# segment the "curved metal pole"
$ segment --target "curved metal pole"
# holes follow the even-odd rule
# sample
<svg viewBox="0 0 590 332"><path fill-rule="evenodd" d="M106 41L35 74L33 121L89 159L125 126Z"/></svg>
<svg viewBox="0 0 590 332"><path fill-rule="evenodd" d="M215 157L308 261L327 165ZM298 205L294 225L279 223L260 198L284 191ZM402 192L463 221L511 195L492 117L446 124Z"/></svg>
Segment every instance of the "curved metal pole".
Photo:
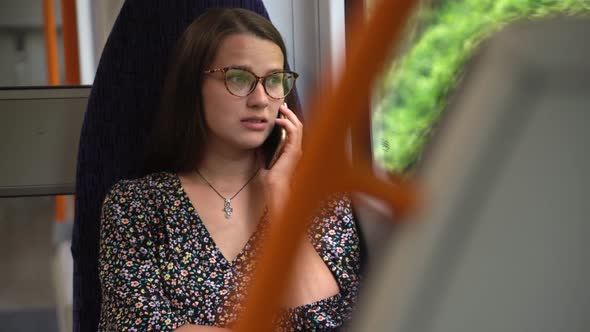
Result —
<svg viewBox="0 0 590 332"><path fill-rule="evenodd" d="M62 18L62 23L65 69L65 85L80 85L80 73L79 56L78 41L77 26L76 5L75 0L61 0Z"/></svg>
<svg viewBox="0 0 590 332"><path fill-rule="evenodd" d="M311 121L308 139L312 144L305 144L306 150L294 178L292 192L285 211L277 216L272 216L274 223L269 237L265 241L260 262L254 277L251 294L246 304L246 310L238 325L237 331L272 331L272 319L278 312L281 298L288 281L296 250L305 232L308 225L305 221L311 220L312 212L317 208L317 204L331 192L344 191L355 191L368 193L389 203L395 210L397 214L402 216L412 209L415 198L414 191L410 185L400 181L397 185L386 183L374 177L368 161L353 168L346 155L345 146L347 131L351 124L369 116L366 107L374 78L382 70L416 0L380 0L375 9L374 15L365 26L357 27L353 36L347 65L340 81L334 90L319 95L330 97L314 102L313 109L322 111L310 112L317 117Z"/></svg>
<svg viewBox="0 0 590 332"><path fill-rule="evenodd" d="M46 59L48 74L48 85L59 85L59 69L57 45L57 36L55 19L54 6L53 0L43 0L44 35L46 46Z"/></svg>
<svg viewBox="0 0 590 332"><path fill-rule="evenodd" d="M57 42L57 31L55 19L54 3L53 0L43 0L43 12L44 34L46 50L46 60L48 80L47 84L52 86L56 85L60 85L59 68ZM67 200L66 196L58 195L54 197L54 219L55 223L64 223L66 219Z"/></svg>

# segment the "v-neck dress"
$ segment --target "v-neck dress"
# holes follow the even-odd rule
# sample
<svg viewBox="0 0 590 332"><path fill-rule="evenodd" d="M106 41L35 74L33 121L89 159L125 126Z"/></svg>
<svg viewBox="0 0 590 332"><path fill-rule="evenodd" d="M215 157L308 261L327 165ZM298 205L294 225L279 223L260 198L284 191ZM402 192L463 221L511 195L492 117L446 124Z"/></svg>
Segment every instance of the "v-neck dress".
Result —
<svg viewBox="0 0 590 332"><path fill-rule="evenodd" d="M103 204L100 241L99 270L102 292L102 299L99 331L171 331L187 323L231 328L243 308L246 291L256 267L256 257L259 245L265 234L270 220L265 212L254 232L242 250L232 262L228 262L217 247L184 190L176 173L161 172L148 175L140 179L119 181L110 191ZM339 294L313 303L294 308L284 308L278 317L273 318L277 331L331 331L343 327L349 319L358 296L360 263L359 240L352 214L350 199L345 195L335 195L325 201L311 222L307 235L318 253L332 273L341 288Z"/></svg>

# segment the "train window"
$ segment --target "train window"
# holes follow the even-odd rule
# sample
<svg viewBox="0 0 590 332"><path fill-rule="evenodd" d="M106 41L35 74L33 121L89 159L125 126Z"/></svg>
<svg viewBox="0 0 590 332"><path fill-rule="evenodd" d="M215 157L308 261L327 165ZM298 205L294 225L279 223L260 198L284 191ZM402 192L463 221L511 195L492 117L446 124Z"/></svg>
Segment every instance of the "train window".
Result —
<svg viewBox="0 0 590 332"><path fill-rule="evenodd" d="M381 274L371 283L367 283L370 299L362 309L368 314L358 322L359 331L586 331L589 323L585 310L590 296L585 286L590 270L587 258L589 226L588 190L590 161L586 146L589 139L590 107L586 92L590 89L589 68L590 48L587 43L573 42L585 40L590 21L559 18L515 25L488 40L465 69L465 73L417 169L424 204L396 236L396 241L384 251Z"/></svg>
<svg viewBox="0 0 590 332"><path fill-rule="evenodd" d="M466 1L446 0L421 0L414 15L407 25L405 35L395 51L390 65L383 74L381 82L376 85L375 97L372 101L374 113L372 124L372 135L373 153L377 163L392 172L409 172L419 163L425 146L432 136L433 129L448 103L449 98L460 79L465 65L482 41L512 22L562 15L588 14L589 10L587 6L578 1L552 2L531 1L524 3L513 0ZM377 0L367 0L369 14Z"/></svg>
<svg viewBox="0 0 590 332"><path fill-rule="evenodd" d="M488 1L418 0L416 9L410 18L396 47L392 52L390 62L375 86L374 95L367 108L371 110L370 137L361 137L361 143L368 141L377 174L384 171L403 174L408 177L421 176L416 171L431 153L425 149L437 138L434 134L439 118L444 112L453 91L460 79L465 65L482 40L515 19L546 17L560 13L588 13L588 8L578 2L551 3L531 2L521 4L514 0ZM382 253L388 244L399 241L400 231L386 218L385 207L369 197L361 200L356 205L367 244L371 265L383 258ZM378 0L366 0L364 9L366 17L370 17ZM353 158L366 158L365 144L353 148ZM352 134L364 135L366 128L361 128Z"/></svg>

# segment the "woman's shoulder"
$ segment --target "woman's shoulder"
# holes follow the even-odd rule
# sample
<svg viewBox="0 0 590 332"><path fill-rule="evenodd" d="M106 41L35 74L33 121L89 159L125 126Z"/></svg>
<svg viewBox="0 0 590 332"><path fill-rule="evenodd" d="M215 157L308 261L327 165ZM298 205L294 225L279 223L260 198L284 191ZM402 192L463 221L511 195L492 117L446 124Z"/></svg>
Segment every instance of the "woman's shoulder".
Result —
<svg viewBox="0 0 590 332"><path fill-rule="evenodd" d="M346 287L355 287L360 270L360 239L353 211L351 197L349 193L336 193L327 197L321 203L320 207L313 220L312 225L309 229L308 234L312 242L324 260L328 262L330 269L335 272L340 283Z"/></svg>
<svg viewBox="0 0 590 332"><path fill-rule="evenodd" d="M116 201L122 198L126 199L139 200L143 199L152 200L157 199L155 198L166 196L166 193L173 191L177 186L178 177L174 173L166 172L155 172L139 178L131 179L123 179L118 181L111 187L106 196L106 200L113 199Z"/></svg>
<svg viewBox="0 0 590 332"><path fill-rule="evenodd" d="M352 215L352 205L350 195L347 193L337 192L339 193L334 193L328 196L320 203L320 207L318 212L318 216L322 217L331 216L347 216Z"/></svg>
<svg viewBox="0 0 590 332"><path fill-rule="evenodd" d="M314 216L312 224L312 230L325 232L330 231L332 233L337 230L341 232L351 231L356 233L356 227L350 195L347 193L333 193L320 202L319 208Z"/></svg>
<svg viewBox="0 0 590 332"><path fill-rule="evenodd" d="M107 228L110 223L114 225L129 227L131 222L136 226L142 224L142 228L146 226L145 222L151 221L161 208L166 205L171 195L175 192L176 182L178 178L175 173L163 172L159 172L146 175L140 178L120 180L113 185L107 194L103 202L102 211L103 224L105 224Z"/></svg>

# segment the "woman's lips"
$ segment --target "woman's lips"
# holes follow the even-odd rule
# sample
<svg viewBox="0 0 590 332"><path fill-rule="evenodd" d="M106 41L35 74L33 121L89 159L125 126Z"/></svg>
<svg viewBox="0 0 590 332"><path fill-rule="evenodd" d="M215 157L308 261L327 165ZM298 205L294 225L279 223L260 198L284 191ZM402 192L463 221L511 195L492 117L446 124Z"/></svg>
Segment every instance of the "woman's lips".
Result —
<svg viewBox="0 0 590 332"><path fill-rule="evenodd" d="M246 119L241 120L241 124L246 128L250 130L259 131L263 131L267 128L268 124L267 120L255 118L248 118Z"/></svg>

